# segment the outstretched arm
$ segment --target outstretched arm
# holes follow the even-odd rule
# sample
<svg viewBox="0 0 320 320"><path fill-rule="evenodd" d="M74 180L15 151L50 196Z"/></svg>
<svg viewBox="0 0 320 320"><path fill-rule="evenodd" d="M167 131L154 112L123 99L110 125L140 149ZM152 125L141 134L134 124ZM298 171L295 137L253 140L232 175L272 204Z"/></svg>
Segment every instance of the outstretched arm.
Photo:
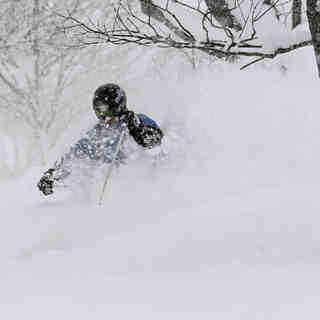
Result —
<svg viewBox="0 0 320 320"><path fill-rule="evenodd" d="M96 135L94 130L98 130L96 125L95 127L87 132L85 136L76 143L58 160L54 163L53 167L47 170L43 175L37 185L39 190L46 196L52 194L54 190L53 189L57 181L62 181L70 175L72 171L72 165L75 159L96 159L98 156L98 152L95 144L95 140L90 137Z"/></svg>
<svg viewBox="0 0 320 320"><path fill-rule="evenodd" d="M38 188L46 197L54 192L53 188L57 181L62 180L68 176L71 172L71 169L68 169L68 164L70 161L71 151L70 151L58 161L54 164L53 168L48 169L43 175L37 185Z"/></svg>

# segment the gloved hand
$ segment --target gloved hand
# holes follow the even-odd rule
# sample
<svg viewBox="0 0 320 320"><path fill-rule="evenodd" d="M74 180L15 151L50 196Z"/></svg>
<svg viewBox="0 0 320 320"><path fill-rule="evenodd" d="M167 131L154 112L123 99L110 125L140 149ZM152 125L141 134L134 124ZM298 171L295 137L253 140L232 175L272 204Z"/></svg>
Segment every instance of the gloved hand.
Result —
<svg viewBox="0 0 320 320"><path fill-rule="evenodd" d="M129 128L135 125L137 125L136 120L136 119L135 115L133 111L125 110L127 111L125 111L119 115L119 119L121 123L125 123L128 127Z"/></svg>
<svg viewBox="0 0 320 320"><path fill-rule="evenodd" d="M54 181L53 172L56 170L51 168L52 169L47 170L42 177L38 183L37 186L42 193L46 196L52 194L53 192L53 184L55 180Z"/></svg>

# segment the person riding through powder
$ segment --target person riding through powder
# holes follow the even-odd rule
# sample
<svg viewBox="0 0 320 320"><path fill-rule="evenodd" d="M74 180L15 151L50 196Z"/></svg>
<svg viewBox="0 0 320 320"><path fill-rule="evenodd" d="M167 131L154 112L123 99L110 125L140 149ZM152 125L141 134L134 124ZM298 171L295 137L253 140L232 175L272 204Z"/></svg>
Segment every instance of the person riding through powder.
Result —
<svg viewBox="0 0 320 320"><path fill-rule="evenodd" d="M101 86L95 91L93 99L93 108L96 115L99 120L97 124L91 129L74 145L70 149L67 153L62 156L60 160L55 162L54 166L45 172L37 185L40 191L46 196L53 193L55 184L63 181L72 175L73 165L77 162L85 163L89 168L99 166L105 163L111 163L120 140L121 141L120 149L115 160L119 163L127 157L130 152L126 146L126 141L134 139L135 143L145 149L151 149L160 145L163 137L163 133L155 121L143 114L137 114L127 109L127 99L124 90L115 84L106 84ZM122 130L125 130L124 137L122 141L120 139Z"/></svg>

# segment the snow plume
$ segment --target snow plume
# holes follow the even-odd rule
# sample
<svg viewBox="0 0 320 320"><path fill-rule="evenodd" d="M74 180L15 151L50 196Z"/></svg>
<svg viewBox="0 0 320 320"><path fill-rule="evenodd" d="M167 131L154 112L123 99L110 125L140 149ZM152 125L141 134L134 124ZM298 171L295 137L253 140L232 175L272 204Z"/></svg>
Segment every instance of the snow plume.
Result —
<svg viewBox="0 0 320 320"><path fill-rule="evenodd" d="M320 112L317 104L319 82L312 79L312 50L303 50L295 55L270 65L264 64L240 73L237 67L201 66L196 70L165 67L157 75L134 76L124 84L132 110L146 113L157 121L167 136L163 146L168 156L160 161L154 161L154 155L144 154L115 171L109 184L104 204L100 207L93 201L77 197L66 189L59 190L51 197L43 198L34 187L43 169L34 167L23 178L1 185L0 264L0 319L16 320L25 317L35 319L156 319L260 319L319 319L319 208ZM280 64L286 66L290 71L278 72ZM95 186L98 194L102 186L98 178ZM73 129L69 133L75 137L80 131ZM86 116L87 125L91 121L90 110Z"/></svg>

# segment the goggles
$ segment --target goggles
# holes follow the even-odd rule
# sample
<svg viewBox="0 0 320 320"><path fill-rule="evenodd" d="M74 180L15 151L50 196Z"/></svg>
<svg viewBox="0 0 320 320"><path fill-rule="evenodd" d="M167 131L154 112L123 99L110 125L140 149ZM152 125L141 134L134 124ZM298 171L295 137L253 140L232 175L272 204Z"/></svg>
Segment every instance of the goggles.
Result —
<svg viewBox="0 0 320 320"><path fill-rule="evenodd" d="M98 119L105 119L106 117L110 117L114 116L112 109L109 105L104 102L100 101L95 101L93 105L94 110L96 115Z"/></svg>

